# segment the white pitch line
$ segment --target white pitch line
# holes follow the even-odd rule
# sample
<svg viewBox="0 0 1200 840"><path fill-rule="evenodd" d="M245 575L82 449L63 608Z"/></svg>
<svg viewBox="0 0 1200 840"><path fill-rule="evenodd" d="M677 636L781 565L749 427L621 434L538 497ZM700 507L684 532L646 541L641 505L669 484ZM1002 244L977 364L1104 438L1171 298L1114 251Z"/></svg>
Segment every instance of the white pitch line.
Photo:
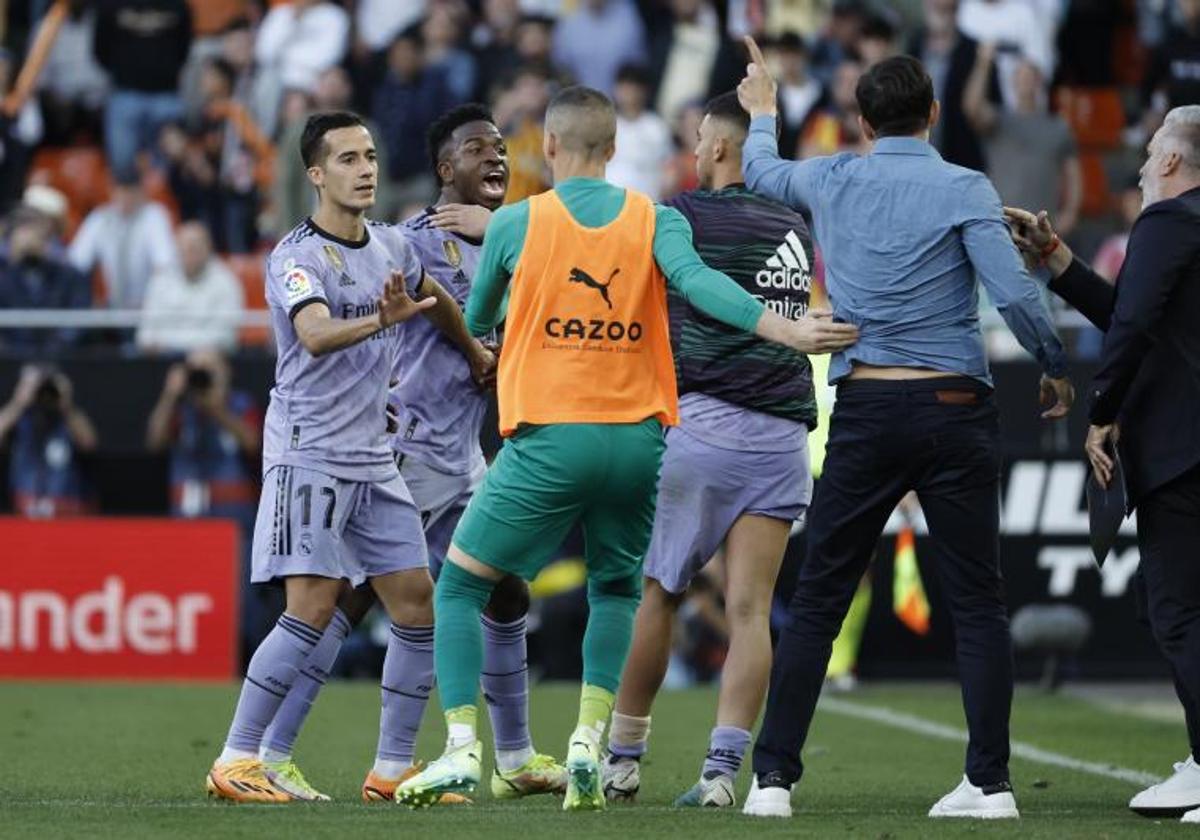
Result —
<svg viewBox="0 0 1200 840"><path fill-rule="evenodd" d="M962 743L968 740L967 731L955 727L938 723L891 709L832 697L822 697L818 708L841 715L870 721L939 739ZM1014 741L1010 743L1012 756L1043 764L1122 781L1142 787L1161 782L1162 778L1148 772L1102 763L1083 760L1046 750L1024 742Z"/></svg>

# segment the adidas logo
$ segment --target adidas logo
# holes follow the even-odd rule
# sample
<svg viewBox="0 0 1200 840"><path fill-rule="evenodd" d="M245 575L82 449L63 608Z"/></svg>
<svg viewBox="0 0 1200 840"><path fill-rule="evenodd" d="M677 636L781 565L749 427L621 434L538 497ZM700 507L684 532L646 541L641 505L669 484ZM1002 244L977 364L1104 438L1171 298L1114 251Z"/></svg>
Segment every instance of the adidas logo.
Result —
<svg viewBox="0 0 1200 840"><path fill-rule="evenodd" d="M338 285L342 287L355 285L355 281L347 274L344 272L342 272L339 278Z"/></svg>
<svg viewBox="0 0 1200 840"><path fill-rule="evenodd" d="M808 292L811 285L811 268L802 243L794 230L788 232L783 243L777 247L775 253L766 260L765 267L756 274L757 285L762 288L785 289Z"/></svg>

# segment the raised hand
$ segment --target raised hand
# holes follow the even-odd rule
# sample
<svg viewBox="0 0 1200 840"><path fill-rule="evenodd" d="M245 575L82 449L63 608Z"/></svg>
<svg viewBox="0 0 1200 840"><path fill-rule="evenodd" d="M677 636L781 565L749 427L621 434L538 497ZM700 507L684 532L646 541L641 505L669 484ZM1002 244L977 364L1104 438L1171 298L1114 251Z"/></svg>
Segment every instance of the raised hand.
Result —
<svg viewBox="0 0 1200 840"><path fill-rule="evenodd" d="M405 285L403 272L393 270L390 280L385 283L383 294L379 301L379 322L382 329L407 320L436 305L437 300L433 295L415 302L408 294Z"/></svg>
<svg viewBox="0 0 1200 840"><path fill-rule="evenodd" d="M767 115L774 116L776 112L776 97L777 85L770 73L763 53L753 38L748 35L743 38L752 62L747 67L746 77L738 84L737 93L739 102L752 118Z"/></svg>

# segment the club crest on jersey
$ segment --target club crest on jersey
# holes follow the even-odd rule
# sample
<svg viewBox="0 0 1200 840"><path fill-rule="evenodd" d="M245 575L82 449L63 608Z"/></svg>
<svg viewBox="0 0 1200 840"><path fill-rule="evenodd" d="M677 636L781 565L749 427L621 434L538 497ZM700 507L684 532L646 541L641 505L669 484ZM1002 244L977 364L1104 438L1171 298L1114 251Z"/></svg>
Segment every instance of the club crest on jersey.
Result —
<svg viewBox="0 0 1200 840"><path fill-rule="evenodd" d="M458 268L462 263L463 258L461 250L457 242L451 239L447 239L442 242L443 250L447 261L452 268Z"/></svg>
<svg viewBox="0 0 1200 840"><path fill-rule="evenodd" d="M311 279L302 268L293 268L287 272L284 282L285 293L289 304L294 303L312 294L314 287Z"/></svg>
<svg viewBox="0 0 1200 840"><path fill-rule="evenodd" d="M344 270L344 262L341 255L336 246L329 244L324 244L323 249L326 257L330 264L335 270L340 272Z"/></svg>

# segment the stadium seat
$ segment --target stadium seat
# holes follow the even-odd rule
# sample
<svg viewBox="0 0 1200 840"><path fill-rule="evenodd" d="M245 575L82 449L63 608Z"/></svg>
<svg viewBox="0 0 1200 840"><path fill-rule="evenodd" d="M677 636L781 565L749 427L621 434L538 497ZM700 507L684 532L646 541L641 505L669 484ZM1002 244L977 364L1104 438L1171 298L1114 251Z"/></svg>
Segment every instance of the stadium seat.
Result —
<svg viewBox="0 0 1200 840"><path fill-rule="evenodd" d="M1110 191L1104 156L1101 152L1081 150L1080 159L1083 187L1083 193L1081 205L1081 214L1087 216L1101 216L1112 210L1112 196Z"/></svg>
<svg viewBox="0 0 1200 840"><path fill-rule="evenodd" d="M1056 92L1057 109L1069 124L1082 151L1105 151L1117 148L1121 141L1121 135L1125 125L1125 115L1118 88L1083 88L1060 87Z"/></svg>
<svg viewBox="0 0 1200 840"><path fill-rule="evenodd" d="M237 254L225 255L221 258L242 283L245 299L246 310L266 310L264 266L265 253L256 254ZM244 346L265 346L271 341L271 333L268 327L248 326L239 330L239 341Z"/></svg>

